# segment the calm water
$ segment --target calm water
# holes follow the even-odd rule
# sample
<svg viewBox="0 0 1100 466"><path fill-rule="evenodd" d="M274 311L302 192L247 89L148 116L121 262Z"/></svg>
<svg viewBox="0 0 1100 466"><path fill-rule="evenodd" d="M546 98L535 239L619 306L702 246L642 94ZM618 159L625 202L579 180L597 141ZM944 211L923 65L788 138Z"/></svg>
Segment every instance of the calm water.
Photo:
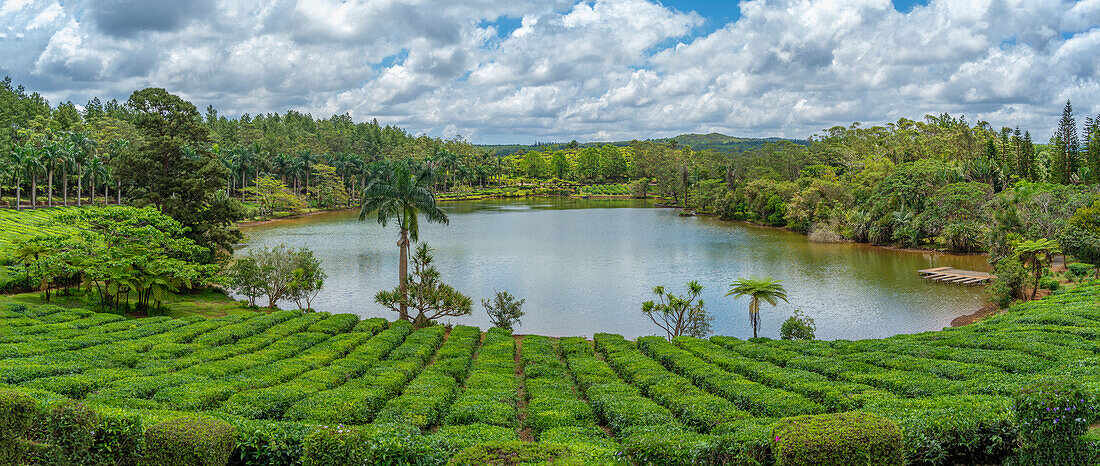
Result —
<svg viewBox="0 0 1100 466"><path fill-rule="evenodd" d="M791 302L762 307L761 336L778 338L780 325L797 307L816 319L818 339L857 339L941 329L957 316L975 311L984 300L981 289L922 281L916 270L940 265L988 271L983 257L893 251L859 244L817 244L799 234L704 218L680 218L674 209L655 208L645 201L546 199L468 201L443 204L451 219L448 226L422 223L420 239L432 245L443 280L474 299L474 314L450 321L484 328L490 325L479 300L501 289L526 300L524 320L516 332L561 336L613 332L632 338L661 332L639 311L641 302L652 298L651 288L658 284L682 294L685 283L696 279L705 287L703 297L715 319L715 334L751 337L747 299L724 298L730 283L738 277L769 276L783 280ZM329 278L313 307L325 311L392 318L396 315L373 302L374 293L397 286L398 231L392 223L384 229L372 219L359 223L356 212L344 211L245 228L252 245L309 246L322 261Z"/></svg>

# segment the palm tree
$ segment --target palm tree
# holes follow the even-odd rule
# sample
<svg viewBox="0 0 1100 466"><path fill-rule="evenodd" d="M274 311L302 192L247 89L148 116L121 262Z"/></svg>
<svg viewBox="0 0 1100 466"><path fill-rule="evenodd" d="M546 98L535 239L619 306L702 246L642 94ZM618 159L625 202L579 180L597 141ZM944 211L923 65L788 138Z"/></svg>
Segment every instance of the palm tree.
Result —
<svg viewBox="0 0 1100 466"><path fill-rule="evenodd" d="M421 212L426 216L429 222L447 224L449 220L445 212L437 207L434 194L428 188L432 182L430 171L419 168L413 169L408 162L398 163L389 173L377 177L368 184L363 193L359 220L363 221L369 213L377 213L377 222L384 227L393 218L400 227L398 246L400 250L399 275L402 298L407 294L408 258L409 243L418 241L419 222L418 217ZM403 298L400 308L400 319L410 320Z"/></svg>
<svg viewBox="0 0 1100 466"><path fill-rule="evenodd" d="M8 159L12 169L12 174L16 192L16 198L15 209L21 209L21 187L24 175L27 173L28 160L34 156L34 147L28 144L26 145L15 145L9 154Z"/></svg>
<svg viewBox="0 0 1100 466"><path fill-rule="evenodd" d="M43 150L28 143L25 147L28 156L24 160L24 171L30 174L32 183L31 202L32 209L37 206L37 177L45 168L48 157L47 153Z"/></svg>
<svg viewBox="0 0 1100 466"><path fill-rule="evenodd" d="M1043 271L1050 266L1054 255L1061 253L1060 246L1056 241L1043 238L1035 240L1024 241L1016 245L1016 252L1021 262L1030 266L1034 274L1033 289L1031 299L1035 299L1041 276Z"/></svg>
<svg viewBox="0 0 1100 466"><path fill-rule="evenodd" d="M115 139L108 144L108 163L111 164L117 163L121 158L122 154L126 151L130 144L129 140ZM121 180L116 177L116 204L121 205Z"/></svg>
<svg viewBox="0 0 1100 466"><path fill-rule="evenodd" d="M742 278L730 285L730 290L725 296L734 295L735 299L745 295L750 297L749 312L750 321L753 328L753 338L757 338L760 324L759 319L759 304L762 299L775 307L780 299L788 303L786 291L783 286L778 283L782 280L774 280L770 277L760 278L753 277L748 279Z"/></svg>

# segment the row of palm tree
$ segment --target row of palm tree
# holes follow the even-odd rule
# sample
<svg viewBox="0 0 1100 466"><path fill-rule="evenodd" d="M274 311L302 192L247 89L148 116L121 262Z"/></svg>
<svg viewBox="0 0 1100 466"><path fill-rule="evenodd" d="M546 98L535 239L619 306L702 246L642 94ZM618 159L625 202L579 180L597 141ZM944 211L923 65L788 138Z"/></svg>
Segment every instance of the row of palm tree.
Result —
<svg viewBox="0 0 1100 466"><path fill-rule="evenodd" d="M107 144L106 150L101 151L95 141L82 133L57 133L52 138L40 137L14 146L4 159L0 160L0 189L7 182L15 193L15 208L23 208L23 186L29 186L30 206L37 206L40 184L45 183L47 201L46 206L55 206L55 186L60 185L61 205L70 205L69 194L75 194L75 205L83 205L85 199L94 204L98 188L103 187L103 203L110 203L109 191L113 180L111 164L129 144L125 141L117 140ZM116 184L116 202L122 201Z"/></svg>

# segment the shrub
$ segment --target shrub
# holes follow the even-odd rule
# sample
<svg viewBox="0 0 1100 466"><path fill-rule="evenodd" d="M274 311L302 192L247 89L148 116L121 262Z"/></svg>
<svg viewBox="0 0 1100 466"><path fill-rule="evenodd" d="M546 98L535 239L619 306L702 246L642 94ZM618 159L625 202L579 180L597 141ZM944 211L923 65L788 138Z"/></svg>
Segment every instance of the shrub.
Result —
<svg viewBox="0 0 1100 466"><path fill-rule="evenodd" d="M519 437L514 429L506 427L495 426L482 423L473 423L475 424L445 426L430 436L430 442L448 456L453 455L460 451L479 444L490 442L519 441Z"/></svg>
<svg viewBox="0 0 1100 466"><path fill-rule="evenodd" d="M54 406L51 410L47 420L49 448L47 454L51 463L68 465L87 464L92 464L92 449L95 439L95 434L97 419L96 413L88 409L83 404L72 402L64 402Z"/></svg>
<svg viewBox="0 0 1100 466"><path fill-rule="evenodd" d="M34 420L38 413L36 401L27 395L11 391L1 391L0 396L0 464L13 464L18 462L23 456L25 437L31 429Z"/></svg>
<svg viewBox="0 0 1100 466"><path fill-rule="evenodd" d="M238 434L236 444L231 457L231 464L244 466L283 465L289 465L300 464L305 437L315 429L315 427L295 423L246 420L242 421L231 421Z"/></svg>
<svg viewBox="0 0 1100 466"><path fill-rule="evenodd" d="M905 399L879 396L865 402L863 410L880 415L892 421L903 431L907 461L920 464L1000 464L1015 446L1017 435L1012 399L994 396L951 396L920 399Z"/></svg>
<svg viewBox="0 0 1100 466"><path fill-rule="evenodd" d="M439 450L435 450L425 436L421 435L420 430L412 426L392 424L374 424L361 427L340 426L319 429L306 437L303 448L302 464L306 466L350 465L355 464L437 464L444 461Z"/></svg>
<svg viewBox="0 0 1100 466"><path fill-rule="evenodd" d="M775 422L775 418L751 418L722 425L712 431L715 436L708 457L710 462L718 464L749 465L761 465L770 463L772 456L771 448L772 444L772 426Z"/></svg>
<svg viewBox="0 0 1100 466"><path fill-rule="evenodd" d="M564 445L515 441L506 441L504 442L491 442L468 448L460 452L452 458L449 464L454 465L513 465L533 463L550 463L568 460L572 455L572 451Z"/></svg>
<svg viewBox="0 0 1100 466"><path fill-rule="evenodd" d="M1091 459L1087 457L1088 445L1082 437L1089 429L1090 423L1098 416L1095 398L1084 393L1079 385L1071 381L1045 381L1022 390L1016 397L1016 409L1020 430L1020 447L1016 460L1019 464L1085 464Z"/></svg>
<svg viewBox="0 0 1100 466"><path fill-rule="evenodd" d="M1051 291L1055 291L1059 289L1060 284L1057 279L1049 276L1045 276L1040 279L1039 284L1040 288L1047 289Z"/></svg>
<svg viewBox="0 0 1100 466"><path fill-rule="evenodd" d="M698 463L708 454L712 440L709 436L688 430L679 425L654 425L631 428L628 435L621 439L623 450L623 454L637 464L672 465Z"/></svg>
<svg viewBox="0 0 1100 466"><path fill-rule="evenodd" d="M802 416L783 419L774 425L772 433L775 437L773 450L777 465L815 465L819 464L842 465L904 465L902 434L896 425L888 420L868 413L858 412Z"/></svg>
<svg viewBox="0 0 1100 466"><path fill-rule="evenodd" d="M212 466L228 464L230 455L235 446L237 433L233 427L224 421L194 417L182 417L162 422L152 426L146 432L145 459L148 464L155 465L170 464L183 466L195 465Z"/></svg>
<svg viewBox="0 0 1100 466"><path fill-rule="evenodd" d="M804 315L801 310L796 309L793 315L783 322L780 333L782 340L813 340L815 337L816 326L813 318Z"/></svg>

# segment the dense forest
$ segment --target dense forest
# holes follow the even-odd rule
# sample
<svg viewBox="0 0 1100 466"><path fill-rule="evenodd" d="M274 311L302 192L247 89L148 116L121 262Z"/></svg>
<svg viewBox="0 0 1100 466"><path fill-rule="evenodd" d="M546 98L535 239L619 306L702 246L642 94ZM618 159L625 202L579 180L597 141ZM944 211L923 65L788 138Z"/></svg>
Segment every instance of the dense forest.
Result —
<svg viewBox="0 0 1100 466"><path fill-rule="evenodd" d="M475 145L460 137L439 140L375 122L356 122L347 114L321 118L293 111L226 118L210 106L204 112L166 92L137 91L127 102L91 100L80 107L69 101L54 105L6 79L0 83L0 202L10 207L94 203L154 204L171 214L174 191L195 188L177 179L204 170L202 179L192 176L192 184L217 184L195 191L212 197L182 202L206 217L221 217L223 226L250 213L352 205L368 182L397 160L411 160L430 171L435 192L461 192L502 185L632 184L634 195L656 194L664 203L695 212L807 232L813 241L852 241L959 252L987 251L1003 275L1024 275L1015 247L1026 240L1058 240L1061 251L1089 263L1100 263L1100 222L1094 202L1100 184L1100 116L1087 118L1079 126L1068 101L1060 121L1052 121L1053 135L1044 145L1033 140L1031 130L995 126L945 114L866 127L858 123L826 129L805 141L779 140L771 142L701 135L613 144L545 144L513 151ZM148 121L149 109L170 100L192 127L187 140L157 140L157 123ZM150 172L155 175L157 144L174 145L181 174L166 177L161 188L150 188ZM225 246L235 241L232 234L210 229L195 239ZM720 150L716 145L756 141L749 150ZM176 218L193 231L202 222ZM1018 282L1010 287L1015 296L1023 291Z"/></svg>

